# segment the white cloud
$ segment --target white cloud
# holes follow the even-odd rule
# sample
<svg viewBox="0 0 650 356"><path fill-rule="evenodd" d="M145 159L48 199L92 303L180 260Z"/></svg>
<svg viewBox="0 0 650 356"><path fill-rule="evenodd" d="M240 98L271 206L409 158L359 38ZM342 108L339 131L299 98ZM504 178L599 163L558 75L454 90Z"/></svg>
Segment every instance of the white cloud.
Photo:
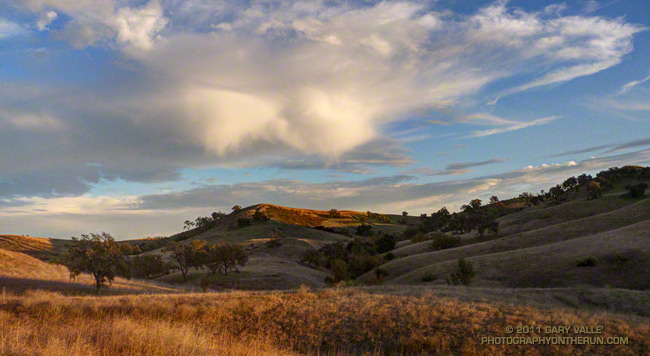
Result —
<svg viewBox="0 0 650 356"><path fill-rule="evenodd" d="M36 24L39 31L43 31L47 29L50 24L57 18L58 14L54 11L49 10L51 11L45 11L40 14Z"/></svg>
<svg viewBox="0 0 650 356"><path fill-rule="evenodd" d="M4 19L0 18L0 39L20 34L23 30L22 29L19 25Z"/></svg>
<svg viewBox="0 0 650 356"><path fill-rule="evenodd" d="M118 32L116 40L120 44L127 46L131 46L139 50L149 50L153 46L153 42L158 34L164 29L169 20L163 16L162 9L158 1L154 0L149 2L146 6L136 9L125 7L118 9L115 18L116 27Z"/></svg>
<svg viewBox="0 0 650 356"><path fill-rule="evenodd" d="M37 24L38 29L42 31L58 16L57 11L64 13L72 17L59 34L59 38L69 41L74 47L79 48L92 45L101 40L114 38L117 43L132 54L150 49L153 43L167 24L168 20L163 14L162 9L158 0L151 0L140 7L118 6L127 1L101 0L92 1L60 0L20 0L26 7L33 11L40 12Z"/></svg>

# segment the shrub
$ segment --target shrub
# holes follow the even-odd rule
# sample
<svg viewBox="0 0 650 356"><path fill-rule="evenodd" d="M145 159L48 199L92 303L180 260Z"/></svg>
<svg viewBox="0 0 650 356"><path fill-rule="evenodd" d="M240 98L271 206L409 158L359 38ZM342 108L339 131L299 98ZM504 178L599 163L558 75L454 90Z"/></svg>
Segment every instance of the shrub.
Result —
<svg viewBox="0 0 650 356"><path fill-rule="evenodd" d="M392 252L388 252L384 257L385 260L390 261L396 258L396 257Z"/></svg>
<svg viewBox="0 0 650 356"><path fill-rule="evenodd" d="M430 245L430 249L435 251L440 250L458 247L462 244L461 238L457 236L453 236L442 233L436 233L433 237Z"/></svg>
<svg viewBox="0 0 650 356"><path fill-rule="evenodd" d="M597 264L597 260L594 258L590 256L578 260L576 264L576 266L581 267L592 267L596 265Z"/></svg>
<svg viewBox="0 0 650 356"><path fill-rule="evenodd" d="M626 185L625 188L628 192L624 195L631 198L638 198L643 197L646 190L648 186L648 184L644 183L637 183L639 184L630 185Z"/></svg>
<svg viewBox="0 0 650 356"><path fill-rule="evenodd" d="M424 282L431 282L437 280L437 276L435 274L431 273L428 273L423 276L422 275L421 281Z"/></svg>
<svg viewBox="0 0 650 356"><path fill-rule="evenodd" d="M374 272L375 272L374 284L382 284L384 280L384 277L388 276L388 272L380 268L376 268Z"/></svg>
<svg viewBox="0 0 650 356"><path fill-rule="evenodd" d="M241 228L248 226L250 226L252 224L250 220L245 218L240 218L236 221L238 222L238 227Z"/></svg>
<svg viewBox="0 0 650 356"><path fill-rule="evenodd" d="M451 285L459 285L461 284L466 286L471 284L474 277L475 277L476 273L471 262L462 258L458 260L458 265L455 271L446 278L446 282Z"/></svg>

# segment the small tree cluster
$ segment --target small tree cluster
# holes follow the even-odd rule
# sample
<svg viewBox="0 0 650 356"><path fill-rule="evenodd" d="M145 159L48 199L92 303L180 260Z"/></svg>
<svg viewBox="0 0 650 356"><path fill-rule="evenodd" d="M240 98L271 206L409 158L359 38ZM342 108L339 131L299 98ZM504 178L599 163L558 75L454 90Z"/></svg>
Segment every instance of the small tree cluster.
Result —
<svg viewBox="0 0 650 356"><path fill-rule="evenodd" d="M393 236L387 235L376 239L356 239L346 244L342 242L327 245L318 250L310 250L305 252L301 261L303 263L319 267L324 267L328 269L331 275L326 278L326 282L332 284L353 279L380 266L384 261L378 250L384 251L388 247L397 239Z"/></svg>
<svg viewBox="0 0 650 356"><path fill-rule="evenodd" d="M421 232L426 233L439 230L449 223L451 216L449 212L446 207L443 207L435 213L431 213L430 217L423 218L418 228Z"/></svg>
<svg viewBox="0 0 650 356"><path fill-rule="evenodd" d="M136 256L131 259L132 268L136 277L150 279L154 276L168 274L170 269L174 268L162 260L162 255L158 254L152 254L150 255Z"/></svg>
<svg viewBox="0 0 650 356"><path fill-rule="evenodd" d="M216 226L218 221L224 217L225 217L225 213L220 212L214 212L209 216L202 217L202 216L197 217L194 221L186 220L184 223L184 230L190 230L196 228L204 231L205 230L212 228Z"/></svg>
<svg viewBox="0 0 650 356"><path fill-rule="evenodd" d="M203 254L203 263L208 269L212 275L219 273L226 275L235 270L240 266L244 267L248 260L248 256L244 250L240 245L228 244L224 242L208 246Z"/></svg>

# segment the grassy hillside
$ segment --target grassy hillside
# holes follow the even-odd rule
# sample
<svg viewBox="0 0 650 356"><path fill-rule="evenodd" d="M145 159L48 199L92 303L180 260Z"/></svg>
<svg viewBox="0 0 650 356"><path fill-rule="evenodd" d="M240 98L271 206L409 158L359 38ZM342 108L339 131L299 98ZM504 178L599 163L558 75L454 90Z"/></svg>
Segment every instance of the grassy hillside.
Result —
<svg viewBox="0 0 650 356"><path fill-rule="evenodd" d="M63 250L68 240L46 238L26 236L16 235L0 235L0 249L19 252L41 259L50 259Z"/></svg>
<svg viewBox="0 0 650 356"><path fill-rule="evenodd" d="M562 287L586 285L595 286L605 286L645 290L650 288L650 249L650 220L645 221L602 233L550 244L504 252L480 255L469 258L476 265L478 273L475 284L494 285L510 287ZM394 277L389 283L398 284L422 283L420 278L429 272L439 276L447 275L456 267L456 260L447 260L422 267ZM596 259L595 266L587 267L577 266L577 260L589 257Z"/></svg>
<svg viewBox="0 0 650 356"><path fill-rule="evenodd" d="M430 241L409 245L393 250L394 254L401 257L381 266L389 273L386 279L391 280L411 271L432 264L464 257L492 254L499 252L515 250L548 244L581 237L595 234L650 220L650 199L639 200L618 209L586 218L579 219L524 232L488 241L445 250L433 251L429 249Z"/></svg>
<svg viewBox="0 0 650 356"><path fill-rule="evenodd" d="M267 204L258 204L227 215L217 221L214 227L207 229L196 229L174 236L183 238L182 243L189 243L194 240L204 240L210 243L224 242L243 244L249 254L249 260L239 273L228 276L213 276L211 280L215 288L259 289L295 289L304 284L313 287L324 287L328 273L325 269L310 268L299 263L304 253L309 250L318 249L326 245L341 241L346 243L352 240L357 226L364 224L372 225L375 232L401 234L407 225L396 223L401 216L387 216L388 221L380 220L365 213L345 210L336 212L291 208ZM192 284L197 284L206 271L191 270L188 278ZM183 281L179 272L158 279L162 281L177 283ZM257 211L265 215L269 220L255 221L252 216ZM252 225L241 227L237 224L239 219L250 220ZM314 227L327 227L337 232L325 231ZM160 253L164 249L159 249L150 253Z"/></svg>
<svg viewBox="0 0 650 356"><path fill-rule="evenodd" d="M84 273L74 280L70 279L68 270L63 266L45 262L20 252L10 251L0 248L0 285L6 293L15 294L22 294L31 290L58 291L62 293L75 295L92 294L96 291L93 286L93 277ZM129 293L173 293L179 291L177 288L160 284L150 283L141 281L116 278L108 292L120 294Z"/></svg>

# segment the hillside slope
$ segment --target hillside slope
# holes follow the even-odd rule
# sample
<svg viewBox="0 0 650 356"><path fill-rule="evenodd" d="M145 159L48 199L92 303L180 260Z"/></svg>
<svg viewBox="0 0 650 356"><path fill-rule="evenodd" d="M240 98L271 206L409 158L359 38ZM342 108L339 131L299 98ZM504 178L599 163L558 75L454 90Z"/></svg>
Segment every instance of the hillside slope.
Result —
<svg viewBox="0 0 650 356"><path fill-rule="evenodd" d="M469 257L543 245L603 232L650 220L650 197L615 210L585 218L562 223L479 243L463 246L456 248L437 251L430 251L428 241L410 245L394 250L394 254L401 257L389 262L382 267L389 272L387 279L391 280L405 273L431 264L465 257Z"/></svg>
<svg viewBox="0 0 650 356"><path fill-rule="evenodd" d="M11 251L0 248L0 285L7 293L16 294L21 294L27 291L34 291L41 290L62 292L68 294L94 294L93 277L87 274L82 274L74 280L70 279L69 271L63 266L45 262L20 252ZM173 293L181 291L174 287L134 280L128 280L117 278L107 292L111 294L134 293Z"/></svg>
<svg viewBox="0 0 650 356"><path fill-rule="evenodd" d="M320 248L328 244L351 241L358 225L370 223L375 231L400 235L407 225L396 223L401 216L389 215L381 221L375 216L369 217L367 213L343 210L335 212L283 207L270 204L257 204L227 215L218 220L214 226L204 231L199 229L175 235L184 238L183 243L189 243L194 240L202 240L212 243L225 242L242 244L249 254L249 262L237 273L227 276L214 276L213 285L217 288L258 289L292 289L304 285L315 287L324 287L328 273L325 269L311 268L300 263L303 255L306 251ZM179 272L159 278L161 281L180 282L181 278ZM192 270L188 277L195 284L205 272ZM256 221L253 217L257 211L269 219ZM239 219L247 219L252 223L248 226L239 226ZM149 253L160 253L164 249L160 249ZM317 229L315 227L323 227L329 230ZM417 217L410 220L417 221Z"/></svg>
<svg viewBox="0 0 650 356"><path fill-rule="evenodd" d="M50 259L63 250L68 240L46 238L26 236L16 235L0 235L0 249L24 253L24 254L41 259Z"/></svg>
<svg viewBox="0 0 650 356"><path fill-rule="evenodd" d="M533 247L498 253L477 255L468 259L475 264L477 272L475 284L480 285L509 287L536 287L540 288L559 287L591 286L636 289L641 290L650 289L650 255L650 219L617 229L589 236ZM394 277L387 283L394 284L405 284L422 283L422 276L432 273L438 276L447 276L456 266L456 260L447 260L422 267ZM596 261L594 266L578 266L577 261L589 257ZM445 283L442 278L438 283Z"/></svg>

